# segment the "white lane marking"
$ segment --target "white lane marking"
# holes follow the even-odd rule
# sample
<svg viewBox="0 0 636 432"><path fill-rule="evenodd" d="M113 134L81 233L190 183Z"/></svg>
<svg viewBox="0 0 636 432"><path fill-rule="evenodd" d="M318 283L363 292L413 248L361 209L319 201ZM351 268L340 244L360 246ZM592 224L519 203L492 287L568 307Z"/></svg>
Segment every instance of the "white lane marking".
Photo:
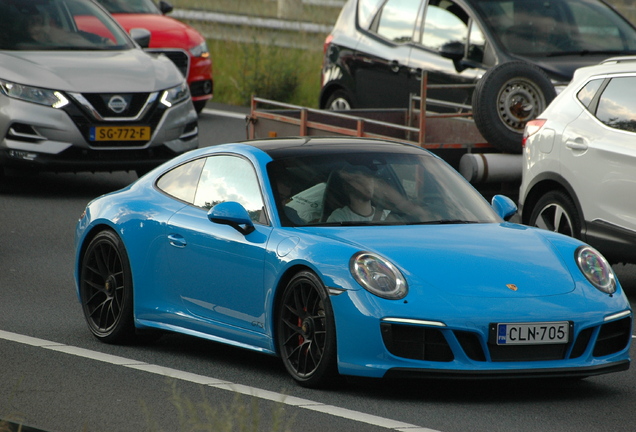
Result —
<svg viewBox="0 0 636 432"><path fill-rule="evenodd" d="M245 120L248 114L239 113L214 109L204 108L202 111L202 113L220 116L234 118L238 119Z"/></svg>
<svg viewBox="0 0 636 432"><path fill-rule="evenodd" d="M407 432L441 432L435 430L394 420L300 398L218 379L161 366L72 346L10 332L0 330L0 339L42 348L115 365L212 387L283 404L295 407L314 411L396 431Z"/></svg>

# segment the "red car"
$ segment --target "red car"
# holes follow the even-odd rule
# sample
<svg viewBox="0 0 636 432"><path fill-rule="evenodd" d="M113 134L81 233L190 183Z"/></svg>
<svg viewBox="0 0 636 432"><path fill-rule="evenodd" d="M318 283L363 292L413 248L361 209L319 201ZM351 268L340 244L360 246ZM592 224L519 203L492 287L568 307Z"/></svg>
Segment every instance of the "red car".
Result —
<svg viewBox="0 0 636 432"><path fill-rule="evenodd" d="M96 0L107 10L128 33L133 28L145 28L151 32L151 38L147 51L163 53L173 61L187 78L193 102L198 113L213 96L212 63L205 38L193 28L177 20L167 16L173 9L172 5L163 0L156 4L151 0Z"/></svg>

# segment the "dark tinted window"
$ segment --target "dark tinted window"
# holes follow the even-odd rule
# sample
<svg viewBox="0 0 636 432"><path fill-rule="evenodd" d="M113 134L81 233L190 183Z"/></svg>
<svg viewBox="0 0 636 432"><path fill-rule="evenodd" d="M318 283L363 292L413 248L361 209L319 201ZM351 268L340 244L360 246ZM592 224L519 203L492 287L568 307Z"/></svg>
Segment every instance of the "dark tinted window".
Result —
<svg viewBox="0 0 636 432"><path fill-rule="evenodd" d="M469 44L468 55L469 59L479 62L483 61L483 55L485 48L485 39L483 34L479 27L474 21L470 21L470 33L469 30L469 16L462 8L452 1L446 0L431 0L427 7L423 33L421 43L424 46L432 50L437 51L446 45L454 43Z"/></svg>
<svg viewBox="0 0 636 432"><path fill-rule="evenodd" d="M0 49L11 50L109 50L131 48L130 42L125 33L108 14L92 2L75 0L0 0L0 28Z"/></svg>
<svg viewBox="0 0 636 432"><path fill-rule="evenodd" d="M205 160L206 159L200 159L181 165L177 167L160 177L157 183L157 187L169 195L186 202L192 204L194 200L198 183Z"/></svg>
<svg viewBox="0 0 636 432"><path fill-rule="evenodd" d="M601 96L596 113L596 117L605 124L613 128L624 130L632 132L636 132L636 77L619 77L611 80Z"/></svg>
<svg viewBox="0 0 636 432"><path fill-rule="evenodd" d="M412 40L420 2L411 0L388 0L380 11L377 20L376 30L378 34L390 40L397 42L407 42Z"/></svg>
<svg viewBox="0 0 636 432"><path fill-rule="evenodd" d="M507 49L516 54L534 55L541 56L574 52L601 52L608 55L636 49L636 30L614 10L602 2L585 0L481 0L473 3L480 9L485 20L485 25L490 27Z"/></svg>
<svg viewBox="0 0 636 432"><path fill-rule="evenodd" d="M96 0L111 13L126 13L159 14L161 13L155 4L150 0Z"/></svg>
<svg viewBox="0 0 636 432"><path fill-rule="evenodd" d="M436 158L420 154L356 153L346 154L288 158L275 161L268 165L268 172L276 198L278 213L283 225L356 225L381 224L386 225L451 223L460 222L495 222L500 221L487 203L464 178L446 164ZM364 207L368 211L358 211Z"/></svg>

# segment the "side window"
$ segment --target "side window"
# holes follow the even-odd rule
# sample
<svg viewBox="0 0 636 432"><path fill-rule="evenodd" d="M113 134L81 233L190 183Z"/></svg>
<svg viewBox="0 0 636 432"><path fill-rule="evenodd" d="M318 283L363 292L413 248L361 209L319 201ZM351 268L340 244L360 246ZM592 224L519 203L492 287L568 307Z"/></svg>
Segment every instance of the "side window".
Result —
<svg viewBox="0 0 636 432"><path fill-rule="evenodd" d="M194 201L194 205L208 210L215 205L223 202L234 201L244 205L254 223L263 223L264 217L261 191L256 174L252 165L248 160L236 156L222 155L208 157L205 162L198 185Z"/></svg>
<svg viewBox="0 0 636 432"><path fill-rule="evenodd" d="M468 16L464 10L451 1L445 0L431 0L427 7L421 44L427 48L437 51L444 46L451 43L461 43L465 45L468 43L469 30L468 23ZM484 38L477 26L473 26L472 31L476 31L473 37L476 43L481 39L482 47L484 44Z"/></svg>
<svg viewBox="0 0 636 432"><path fill-rule="evenodd" d="M596 116L603 123L610 127L636 133L636 77L631 77L626 77L614 78L610 81L599 100Z"/></svg>
<svg viewBox="0 0 636 432"><path fill-rule="evenodd" d="M589 107L592 100L603 82L603 79L597 79L589 82L577 93L577 97L584 106Z"/></svg>
<svg viewBox="0 0 636 432"><path fill-rule="evenodd" d="M198 183L205 160L206 159L197 159L197 160L186 163L179 166L164 174L157 182L157 187L167 194L190 204L194 202L195 195Z"/></svg>
<svg viewBox="0 0 636 432"><path fill-rule="evenodd" d="M471 21L469 37L469 42L467 58L470 60L481 63L484 62L484 56L486 49L486 41L485 37L483 33L475 21Z"/></svg>
<svg viewBox="0 0 636 432"><path fill-rule="evenodd" d="M375 24L377 34L395 42L401 43L408 42L412 40L420 2L412 0L388 0L379 12Z"/></svg>

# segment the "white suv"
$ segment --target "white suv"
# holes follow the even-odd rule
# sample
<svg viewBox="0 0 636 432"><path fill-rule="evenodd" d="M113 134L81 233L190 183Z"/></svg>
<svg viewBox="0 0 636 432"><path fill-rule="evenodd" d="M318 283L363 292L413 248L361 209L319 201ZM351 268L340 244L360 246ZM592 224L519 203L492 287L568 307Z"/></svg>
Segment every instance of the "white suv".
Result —
<svg viewBox="0 0 636 432"><path fill-rule="evenodd" d="M596 247L612 262L636 263L636 57L616 57L597 65L578 69L571 82L536 120L527 123L523 139L524 149L522 181L520 189L519 206L523 223L544 228L577 237Z"/></svg>

